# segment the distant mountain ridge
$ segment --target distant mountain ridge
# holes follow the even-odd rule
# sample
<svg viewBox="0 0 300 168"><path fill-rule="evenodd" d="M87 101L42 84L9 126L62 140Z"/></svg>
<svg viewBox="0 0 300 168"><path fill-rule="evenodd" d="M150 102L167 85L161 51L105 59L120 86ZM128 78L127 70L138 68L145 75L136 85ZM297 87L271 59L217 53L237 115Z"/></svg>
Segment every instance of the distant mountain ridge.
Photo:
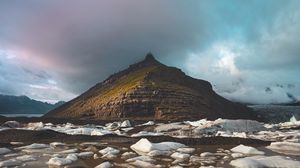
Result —
<svg viewBox="0 0 300 168"><path fill-rule="evenodd" d="M35 100L30 98L26 96L21 96L1 95L0 93L0 114L44 114L53 109L61 105L66 102L61 101L55 104L52 104Z"/></svg>
<svg viewBox="0 0 300 168"><path fill-rule="evenodd" d="M204 80L192 78L188 76L178 68L166 66L155 59L150 52L142 61L129 66L129 68L112 75L102 82L97 84L81 95L76 98L53 110L46 114L45 117L64 118L112 120L110 119L138 119L147 120L151 119L164 120L181 120L183 119L194 120L202 118L214 119L221 118L228 118L235 119L239 118L250 119L256 119L249 108L241 104L232 102L220 96L214 92L210 83Z"/></svg>

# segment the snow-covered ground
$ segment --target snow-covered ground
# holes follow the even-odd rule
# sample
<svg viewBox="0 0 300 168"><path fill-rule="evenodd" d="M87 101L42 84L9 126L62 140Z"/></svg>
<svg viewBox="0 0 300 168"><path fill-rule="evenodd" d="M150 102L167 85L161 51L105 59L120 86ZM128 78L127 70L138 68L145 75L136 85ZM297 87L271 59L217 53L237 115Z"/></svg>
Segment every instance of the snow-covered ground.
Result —
<svg viewBox="0 0 300 168"><path fill-rule="evenodd" d="M37 122L33 123L19 123L15 121L9 121L3 124L0 128L0 133L5 130L11 129L32 130L36 131L45 130L51 130L70 135L79 135L100 136L112 134L117 135L121 135L130 138L138 138L139 140L133 144L116 145L109 142L102 144L98 142L89 142L68 144L61 142L53 142L45 144L37 143L27 144L23 145L21 138L19 142L11 142L11 146L4 147L0 148L0 167L46 167L51 166L62 167L70 165L72 166L93 167L157 167L205 167L203 166L229 167L300 167L300 122L293 118L287 122L275 124L266 124L251 120L237 120L219 119L211 121L204 119L197 121L190 121L167 123L156 123L152 121L143 124L135 125L128 120L121 122L115 122L104 125L77 125L69 123L63 124L57 124ZM153 143L148 138L154 136L172 136L178 138L191 138L212 137L216 136L225 137L235 137L257 139L271 141L273 142L268 146L260 146L259 148L242 144L238 144L226 150L223 146L217 147L211 151L204 149L200 146L195 146L169 141L164 141ZM91 159L93 164L88 164Z"/></svg>

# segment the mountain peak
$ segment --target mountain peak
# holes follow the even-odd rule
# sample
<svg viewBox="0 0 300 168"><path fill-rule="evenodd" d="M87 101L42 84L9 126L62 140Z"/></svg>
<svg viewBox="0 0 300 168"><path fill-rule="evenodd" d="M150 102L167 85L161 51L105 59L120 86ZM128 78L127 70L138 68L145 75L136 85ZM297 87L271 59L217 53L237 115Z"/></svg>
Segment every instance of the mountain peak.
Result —
<svg viewBox="0 0 300 168"><path fill-rule="evenodd" d="M148 55L145 56L145 60L150 61L156 60L152 53L150 52L146 54Z"/></svg>
<svg viewBox="0 0 300 168"><path fill-rule="evenodd" d="M137 64L141 64L142 66L161 65L161 63L155 58L151 52L150 52L148 53L147 53L143 61L142 61Z"/></svg>

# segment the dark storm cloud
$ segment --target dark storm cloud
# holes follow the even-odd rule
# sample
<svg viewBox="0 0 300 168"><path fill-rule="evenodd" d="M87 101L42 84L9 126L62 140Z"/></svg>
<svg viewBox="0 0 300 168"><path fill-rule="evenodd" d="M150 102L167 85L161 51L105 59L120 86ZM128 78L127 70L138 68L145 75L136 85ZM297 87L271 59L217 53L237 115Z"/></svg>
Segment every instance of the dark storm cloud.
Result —
<svg viewBox="0 0 300 168"><path fill-rule="evenodd" d="M27 77L32 79L31 87L42 88L33 84L51 84L71 93L79 94L111 74L125 68L131 63L141 60L147 52L151 51L158 59L167 64L181 67L188 73L211 81L220 87L219 91L231 93L236 92L232 87L241 88L247 83L247 87L268 85L273 82L278 83L277 79L272 79L266 83L247 81L248 77L253 80L257 69L262 70L267 77L272 73L272 69L281 69L280 74L284 73L295 74L300 71L296 66L300 64L298 43L299 37L299 1L262 0L244 1L235 0L229 1L213 1L209 0L197 1L155 1L138 0L114 1L108 0L98 1L94 0L82 1L77 0L69 2L57 0L47 1L29 0L25 2L14 0L2 0L0 4L0 50L7 54L11 50L15 52L15 60L22 60L22 66L34 72ZM218 53L221 49L228 50L233 53L243 53L238 56L229 56L223 59L224 55ZM231 73L224 79L222 75L214 78L216 72L223 71L225 66ZM298 82L293 75L284 75L284 82ZM204 72L198 66L207 66L208 70ZM225 86L230 85L231 87L221 87L219 85ZM227 45L228 42L235 45ZM216 47L218 51L214 51ZM248 72L240 72L244 70Z"/></svg>

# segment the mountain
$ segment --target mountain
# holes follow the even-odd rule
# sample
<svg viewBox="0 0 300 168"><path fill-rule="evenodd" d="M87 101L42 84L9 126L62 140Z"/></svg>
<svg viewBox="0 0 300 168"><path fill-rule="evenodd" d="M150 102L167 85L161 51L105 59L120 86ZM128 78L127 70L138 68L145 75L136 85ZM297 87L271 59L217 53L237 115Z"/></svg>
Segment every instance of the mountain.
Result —
<svg viewBox="0 0 300 168"><path fill-rule="evenodd" d="M169 120L182 120L180 119L194 120L202 118L214 119L219 118L255 118L247 107L238 103L234 103L220 96L214 92L210 83L206 81L190 77L177 68L167 66L159 62L149 53L143 61L132 65L128 68L122 71L112 75L102 82L97 84L81 95L76 98L53 110L46 114L45 117L53 117L85 119L146 119Z"/></svg>
<svg viewBox="0 0 300 168"><path fill-rule="evenodd" d="M43 114L63 104L65 102L59 102L55 104L51 104L34 100L26 96L16 96L4 95L0 95L0 114Z"/></svg>

